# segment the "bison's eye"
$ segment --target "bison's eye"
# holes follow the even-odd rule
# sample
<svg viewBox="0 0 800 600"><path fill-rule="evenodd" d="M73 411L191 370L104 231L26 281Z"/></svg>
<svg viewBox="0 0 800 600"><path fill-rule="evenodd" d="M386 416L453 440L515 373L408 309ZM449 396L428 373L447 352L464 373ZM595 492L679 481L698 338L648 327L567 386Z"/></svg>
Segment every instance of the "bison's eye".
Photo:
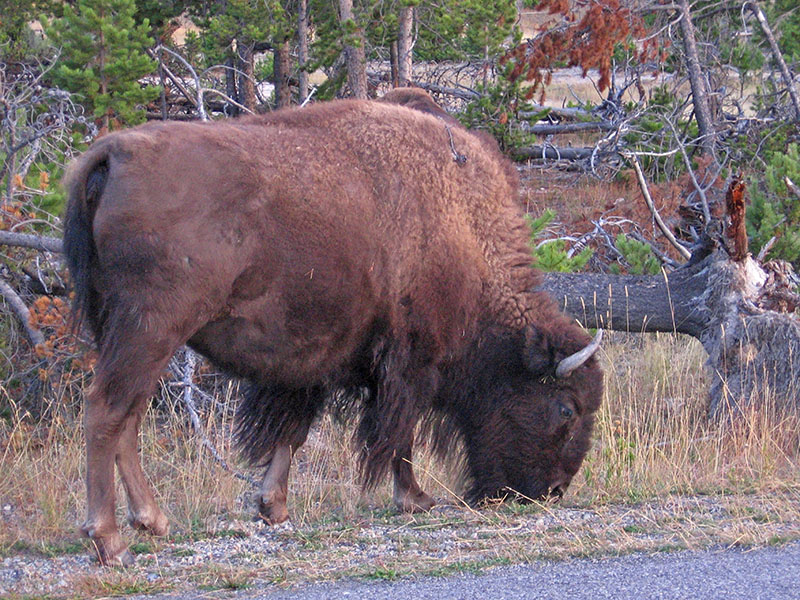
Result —
<svg viewBox="0 0 800 600"><path fill-rule="evenodd" d="M571 418L574 414L573 410L561 403L559 403L559 412L560 416L566 420Z"/></svg>

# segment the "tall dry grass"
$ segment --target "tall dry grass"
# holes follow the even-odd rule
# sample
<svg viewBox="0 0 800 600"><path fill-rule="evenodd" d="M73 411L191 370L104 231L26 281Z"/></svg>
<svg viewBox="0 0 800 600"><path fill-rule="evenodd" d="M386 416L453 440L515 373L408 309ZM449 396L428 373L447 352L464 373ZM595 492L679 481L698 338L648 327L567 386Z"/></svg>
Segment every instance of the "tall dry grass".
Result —
<svg viewBox="0 0 800 600"><path fill-rule="evenodd" d="M674 495L706 495L789 494L800 498L800 424L796 415L777 415L771 410L754 411L728 423L709 422L704 411L708 382L702 366L706 356L698 343L690 338L668 335L615 335L603 346L602 357L606 375L606 395L597 419L594 445L561 505L589 507L613 503L632 503ZM50 397L45 419L37 421L0 389L10 409L0 421L0 555L26 551L54 554L84 550L85 546L74 544L85 507L83 443L80 404L73 397ZM203 446L179 403L162 401L148 412L141 436L142 462L177 538L207 535L232 518L249 518L253 513L251 486L222 468ZM291 479L290 511L296 524L304 527L333 520L366 522L383 517L391 507L391 492L388 482L367 496L361 494L350 449L350 430L325 416L296 457ZM232 435L236 385L219 385L218 404L201 410L203 433L231 464L236 464ZM452 477L424 451L417 456L417 472L423 487L438 497L457 503ZM118 519L124 523L124 501L119 502ZM126 529L125 536L134 540L134 533ZM125 498L118 485L118 498Z"/></svg>

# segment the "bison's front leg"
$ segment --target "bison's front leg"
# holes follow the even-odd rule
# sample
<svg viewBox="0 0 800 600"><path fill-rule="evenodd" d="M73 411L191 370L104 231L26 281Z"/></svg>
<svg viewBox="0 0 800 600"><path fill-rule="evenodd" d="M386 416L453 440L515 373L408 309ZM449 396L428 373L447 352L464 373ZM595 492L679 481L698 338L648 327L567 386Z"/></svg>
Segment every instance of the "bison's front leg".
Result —
<svg viewBox="0 0 800 600"><path fill-rule="evenodd" d="M288 520L289 516L287 507L288 479L292 456L292 449L287 445L280 445L276 448L265 474L261 488L258 509L259 517L270 525L275 525Z"/></svg>
<svg viewBox="0 0 800 600"><path fill-rule="evenodd" d="M435 500L421 489L415 477L412 466L412 457L413 437L395 456L392 461L392 468L394 481L393 494L393 500L399 511L412 513L428 511L436 504Z"/></svg>
<svg viewBox="0 0 800 600"><path fill-rule="evenodd" d="M287 506L288 484L288 479L293 455L305 441L310 427L310 421L300 422L292 438L288 441L282 441L277 444L265 474L260 492L259 505L259 517L272 526L290 519Z"/></svg>

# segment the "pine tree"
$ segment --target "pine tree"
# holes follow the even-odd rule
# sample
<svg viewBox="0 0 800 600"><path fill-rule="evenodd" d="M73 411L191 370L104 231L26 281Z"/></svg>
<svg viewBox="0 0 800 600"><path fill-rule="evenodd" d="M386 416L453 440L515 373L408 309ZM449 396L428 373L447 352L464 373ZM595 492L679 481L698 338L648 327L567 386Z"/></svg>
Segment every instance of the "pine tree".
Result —
<svg viewBox="0 0 800 600"><path fill-rule="evenodd" d="M28 24L33 20L34 11L36 7L31 0L5 0L0 17L0 61L10 62L24 59L31 49L32 33Z"/></svg>
<svg viewBox="0 0 800 600"><path fill-rule="evenodd" d="M213 2L190 5L189 11L200 30L198 37L206 66L225 64L236 69L226 69L227 94L251 110L256 108L256 96L254 80L256 53L272 50L273 54L273 78L276 89L276 104L281 105L288 104L289 56L288 40L294 36L296 24L289 7L290 0L218 0ZM231 107L231 113L236 114L238 110Z"/></svg>
<svg viewBox="0 0 800 600"><path fill-rule="evenodd" d="M85 107L101 121L104 128L112 128L143 122L145 117L142 106L155 99L159 93L158 87L140 84L140 79L154 71L157 64L145 54L145 47L153 42L148 36L149 24L146 18L137 27L134 18L136 8L133 0L78 0L74 7L65 3L62 17L54 20L46 31L52 43L61 49L59 64L53 75L54 83L82 97Z"/></svg>

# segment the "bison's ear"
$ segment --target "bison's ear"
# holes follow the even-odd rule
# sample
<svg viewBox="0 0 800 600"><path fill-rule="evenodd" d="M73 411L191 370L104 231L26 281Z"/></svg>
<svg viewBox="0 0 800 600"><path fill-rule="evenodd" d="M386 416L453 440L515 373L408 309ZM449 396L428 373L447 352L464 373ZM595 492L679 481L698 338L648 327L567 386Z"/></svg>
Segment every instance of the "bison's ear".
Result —
<svg viewBox="0 0 800 600"><path fill-rule="evenodd" d="M525 343L525 360L528 368L534 375L542 375L553 374L560 379L566 379L577 369L589 360L599 348L602 338L602 330L599 330L593 340L584 347L577 350L568 355L565 353L570 351L565 340L560 341L557 336L549 335L545 332L532 328L527 329Z"/></svg>
<svg viewBox="0 0 800 600"><path fill-rule="evenodd" d="M556 352L550 336L538 329L531 327L527 327L525 334L524 358L526 366L531 373L535 375L540 375L553 374L556 367Z"/></svg>

